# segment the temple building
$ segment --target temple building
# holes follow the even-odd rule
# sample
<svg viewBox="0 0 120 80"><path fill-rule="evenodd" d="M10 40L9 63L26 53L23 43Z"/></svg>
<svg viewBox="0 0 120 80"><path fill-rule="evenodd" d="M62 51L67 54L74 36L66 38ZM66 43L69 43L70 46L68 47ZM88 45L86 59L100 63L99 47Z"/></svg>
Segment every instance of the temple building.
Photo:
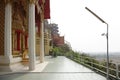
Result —
<svg viewBox="0 0 120 80"><path fill-rule="evenodd" d="M50 25L46 19L44 22L44 42L45 54L46 56L50 55L49 52L53 50L52 49L53 47L51 42L52 42L51 28Z"/></svg>
<svg viewBox="0 0 120 80"><path fill-rule="evenodd" d="M11 71L14 66L18 64L19 65L22 63L20 62L28 61L29 65L29 70L34 70L35 68L36 60L38 60L43 63L45 52L47 55L49 51L49 47L45 45L44 44L44 31L49 37L48 32L50 31L45 31L44 28L46 19L50 19L50 4L49 0L0 0L0 37L0 71ZM45 47L48 47L48 50L44 50ZM48 40L48 43L45 44L49 44L50 36Z"/></svg>
<svg viewBox="0 0 120 80"><path fill-rule="evenodd" d="M51 35L53 46L59 46L57 47L64 45L64 36L60 36L58 26L58 24L53 23L51 24L50 25L51 31Z"/></svg>

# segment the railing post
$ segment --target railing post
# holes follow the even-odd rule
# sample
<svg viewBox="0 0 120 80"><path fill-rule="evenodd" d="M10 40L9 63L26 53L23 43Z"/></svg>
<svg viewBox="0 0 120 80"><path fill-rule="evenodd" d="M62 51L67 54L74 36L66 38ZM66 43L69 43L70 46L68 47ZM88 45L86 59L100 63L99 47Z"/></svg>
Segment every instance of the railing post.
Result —
<svg viewBox="0 0 120 80"><path fill-rule="evenodd" d="M82 56L82 62L84 65L84 56Z"/></svg>
<svg viewBox="0 0 120 80"><path fill-rule="evenodd" d="M81 54L81 65L83 60L83 59Z"/></svg>
<svg viewBox="0 0 120 80"><path fill-rule="evenodd" d="M93 59L91 59L91 63L92 71L94 69L93 66Z"/></svg>
<svg viewBox="0 0 120 80"><path fill-rule="evenodd" d="M119 79L119 68L118 70L119 66L116 62L116 78Z"/></svg>
<svg viewBox="0 0 120 80"><path fill-rule="evenodd" d="M80 63L82 63L82 56L80 56Z"/></svg>

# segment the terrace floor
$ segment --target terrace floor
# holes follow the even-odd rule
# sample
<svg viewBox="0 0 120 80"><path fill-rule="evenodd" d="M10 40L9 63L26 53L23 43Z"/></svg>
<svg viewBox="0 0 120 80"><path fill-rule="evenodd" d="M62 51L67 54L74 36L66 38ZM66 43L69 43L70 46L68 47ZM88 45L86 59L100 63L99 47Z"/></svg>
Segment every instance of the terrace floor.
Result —
<svg viewBox="0 0 120 80"><path fill-rule="evenodd" d="M102 76L87 68L69 59L65 57L61 56L54 58L53 58L49 56L47 56L46 58L45 56L45 61L48 62L46 66L44 66L44 69L43 69L39 71L39 69L41 69L41 67L40 67L36 70L32 72L22 72L14 73L3 75L0 76L0 80L106 80L106 78Z"/></svg>

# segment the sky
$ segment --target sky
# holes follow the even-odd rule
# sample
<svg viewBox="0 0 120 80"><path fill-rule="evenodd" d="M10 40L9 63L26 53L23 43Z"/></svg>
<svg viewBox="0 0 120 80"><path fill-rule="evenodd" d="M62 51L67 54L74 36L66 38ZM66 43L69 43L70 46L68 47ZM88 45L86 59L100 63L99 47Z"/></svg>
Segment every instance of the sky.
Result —
<svg viewBox="0 0 120 80"><path fill-rule="evenodd" d="M103 23L94 16L84 8L87 7L95 13L105 21L109 24L109 51L112 52L120 52L120 10L119 12L120 4L120 0L50 0L51 16L51 20L50 18L51 23L55 23L58 24L59 30L61 35L65 36L65 40L69 42L70 42L71 45L73 50L83 52L106 52L107 47L106 42L106 37L105 36L101 36L102 33L106 33L107 25Z"/></svg>

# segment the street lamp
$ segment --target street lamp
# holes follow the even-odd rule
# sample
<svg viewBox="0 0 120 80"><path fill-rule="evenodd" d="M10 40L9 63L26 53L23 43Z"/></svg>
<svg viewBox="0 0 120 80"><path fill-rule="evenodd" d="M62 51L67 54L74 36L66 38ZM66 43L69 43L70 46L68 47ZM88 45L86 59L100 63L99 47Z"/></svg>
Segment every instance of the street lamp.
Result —
<svg viewBox="0 0 120 80"><path fill-rule="evenodd" d="M106 36L107 42L107 78L106 76L107 80L109 80L109 48L108 35L108 30L109 26L108 28L108 23L107 23L97 15L92 11L88 8L86 7L84 8L92 14L103 23L105 23L107 26L107 30L106 34L102 34Z"/></svg>

